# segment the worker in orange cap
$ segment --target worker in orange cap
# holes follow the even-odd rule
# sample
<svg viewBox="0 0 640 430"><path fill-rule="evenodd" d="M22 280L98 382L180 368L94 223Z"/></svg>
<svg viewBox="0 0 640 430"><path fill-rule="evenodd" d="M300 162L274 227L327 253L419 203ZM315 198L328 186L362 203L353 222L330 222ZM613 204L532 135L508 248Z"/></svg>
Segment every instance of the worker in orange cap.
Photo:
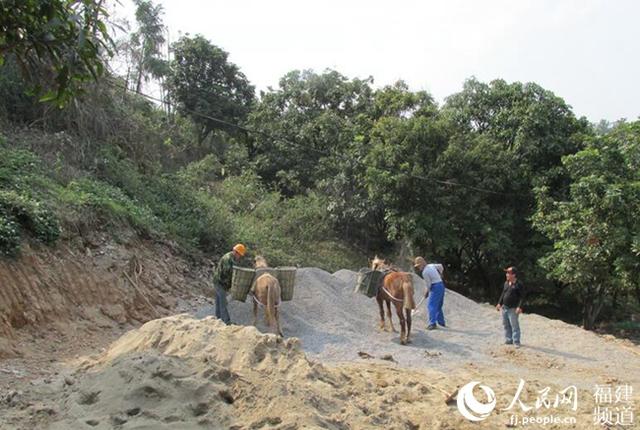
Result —
<svg viewBox="0 0 640 430"><path fill-rule="evenodd" d="M246 253L246 246L240 243L234 246L231 251L223 255L219 261L214 272L213 279L216 293L215 316L223 321L227 324L231 323L227 307L227 300L226 296L231 287L233 268L235 266L241 266L242 260Z"/></svg>

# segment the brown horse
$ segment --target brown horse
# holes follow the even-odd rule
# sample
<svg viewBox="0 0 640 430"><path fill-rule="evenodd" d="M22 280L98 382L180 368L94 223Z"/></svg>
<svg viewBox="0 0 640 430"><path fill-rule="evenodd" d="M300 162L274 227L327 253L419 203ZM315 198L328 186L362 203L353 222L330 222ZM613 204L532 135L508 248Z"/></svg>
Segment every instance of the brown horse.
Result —
<svg viewBox="0 0 640 430"><path fill-rule="evenodd" d="M384 292L382 288L378 288L376 295L376 300L379 306L380 314L380 329L386 331L387 331L383 302L386 303L388 320L390 329L392 332L396 332L392 321L391 304L391 300L388 295ZM385 264L385 259L381 259L376 255L373 260L369 260L371 264L371 269L385 271L398 271Z"/></svg>
<svg viewBox="0 0 640 430"><path fill-rule="evenodd" d="M383 284L378 290L376 297L379 307L381 319L380 326L384 330L386 327L384 316L383 301L387 302L388 317L392 331L395 331L392 324L392 317L390 307L392 301L400 321L401 329L401 334L400 341L403 345L411 342L410 337L412 318L412 311L415 307L413 281L410 273L396 271L382 259L376 256L372 262L371 268L375 270L392 270L384 278Z"/></svg>
<svg viewBox="0 0 640 430"><path fill-rule="evenodd" d="M274 326L278 335L283 336L280 326L279 317L279 311L278 306L280 305L281 289L278 279L272 275L268 273L259 274L259 269L268 268L266 260L260 256L255 257L255 265L258 276L255 281L252 291L253 305L253 311L254 319L253 324L255 327L257 320L258 304L265 308L265 323L269 326Z"/></svg>

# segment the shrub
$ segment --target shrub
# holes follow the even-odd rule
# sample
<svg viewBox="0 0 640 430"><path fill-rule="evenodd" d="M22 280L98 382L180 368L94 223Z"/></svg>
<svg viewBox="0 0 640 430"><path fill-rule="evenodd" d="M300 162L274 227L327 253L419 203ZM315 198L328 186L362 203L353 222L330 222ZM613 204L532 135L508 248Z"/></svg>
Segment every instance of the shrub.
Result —
<svg viewBox="0 0 640 430"><path fill-rule="evenodd" d="M327 201L325 197L315 193L288 198L284 198L277 192L269 192L259 184L257 177L251 174L245 174L241 176L226 179L218 188L218 194L233 211L233 240L247 243L253 251L264 255L272 266L289 265L315 266L330 270L335 270L340 267L356 267L358 259L356 254L334 237L327 211Z"/></svg>
<svg viewBox="0 0 640 430"><path fill-rule="evenodd" d="M195 188L182 174L168 174L142 175L129 160L119 158L114 150L105 150L102 155L99 173L103 180L120 189L129 197L147 206L152 213L161 221L168 234L172 236L180 243L185 246L199 249L206 252L219 252L229 247L232 229L230 220L232 215L227 208L217 197Z"/></svg>
<svg viewBox="0 0 640 430"><path fill-rule="evenodd" d="M222 165L216 156L211 153L200 160L190 163L179 171L177 175L183 183L198 188L203 187L219 178L221 174Z"/></svg>
<svg viewBox="0 0 640 430"><path fill-rule="evenodd" d="M13 221L0 212L0 255L7 255L12 256L18 253L20 243L20 239L19 226Z"/></svg>
<svg viewBox="0 0 640 430"><path fill-rule="evenodd" d="M149 235L155 230L161 230L161 223L148 208L131 199L119 189L103 182L86 178L73 181L61 191L60 196L61 202L76 209L89 208L96 214L101 222L106 222L111 225L130 224L137 232Z"/></svg>
<svg viewBox="0 0 640 430"><path fill-rule="evenodd" d="M35 155L29 151L23 150L9 149L0 144L0 187L5 188L11 188L19 190L25 190L29 188L29 183L33 178L32 176L39 170L39 161Z"/></svg>
<svg viewBox="0 0 640 430"><path fill-rule="evenodd" d="M40 202L11 190L0 190L0 216L2 219L2 241L3 253L8 254L15 254L19 245L20 235L18 225L29 232L40 241L49 244L55 242L60 234L60 229L57 218L53 212L47 208L43 206Z"/></svg>

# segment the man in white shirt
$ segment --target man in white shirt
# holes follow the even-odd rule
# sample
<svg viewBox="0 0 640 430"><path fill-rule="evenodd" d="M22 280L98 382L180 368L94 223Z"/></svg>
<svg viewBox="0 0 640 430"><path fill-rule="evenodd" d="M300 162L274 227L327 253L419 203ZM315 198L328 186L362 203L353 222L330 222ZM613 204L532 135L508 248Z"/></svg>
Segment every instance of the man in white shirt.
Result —
<svg viewBox="0 0 640 430"><path fill-rule="evenodd" d="M425 281L427 285L427 291L425 296L428 296L426 306L428 314L429 322L427 329L430 330L437 328L437 324L446 327L442 308L444 299L445 287L441 277L444 270L443 265L434 263L428 264L423 257L419 256L414 259L414 267L416 271Z"/></svg>

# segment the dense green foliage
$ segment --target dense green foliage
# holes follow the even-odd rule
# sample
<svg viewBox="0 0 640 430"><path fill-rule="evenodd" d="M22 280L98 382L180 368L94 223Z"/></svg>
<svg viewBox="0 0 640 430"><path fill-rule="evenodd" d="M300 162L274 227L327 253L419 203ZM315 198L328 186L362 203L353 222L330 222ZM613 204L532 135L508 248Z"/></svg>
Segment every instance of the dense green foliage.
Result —
<svg viewBox="0 0 640 430"><path fill-rule="evenodd" d="M232 125L242 123L249 112L254 98L254 88L236 65L228 61L228 53L217 47L201 36L190 37L184 36L173 45L174 57L169 74L168 83L172 99L176 102L180 112L191 118L198 128L199 141L204 141L214 130L237 131Z"/></svg>
<svg viewBox="0 0 640 430"><path fill-rule="evenodd" d="M111 41L105 21L107 14L102 1L80 0L0 0L0 66L7 55L12 54L20 66L23 76L33 84L38 92L49 89L44 99L65 102L80 88L81 83L91 79L97 79L104 71L103 53L109 53Z"/></svg>
<svg viewBox="0 0 640 430"><path fill-rule="evenodd" d="M42 202L42 197L46 190L43 185L47 180L42 176L40 162L30 152L5 148L5 142L0 138L0 254L14 255L18 252L21 240L24 232L30 233L34 238L45 243L54 243L61 233L56 215Z"/></svg>
<svg viewBox="0 0 640 430"><path fill-rule="evenodd" d="M475 285L481 297L491 297L502 277L498 268L516 263L527 275L527 279L539 289L545 285L545 275L537 268L537 260L546 250L546 241L532 230L529 219L535 204L533 185L542 180L555 184L559 193L564 185L558 169L562 155L574 152L580 145L580 136L589 132L588 124L575 118L566 104L558 97L534 84L509 84L499 80L486 84L472 79L466 82L462 91L449 97L437 115L414 116L378 122L374 129L372 149L368 157L368 182L373 195L384 201L391 234L409 238L417 249L446 260L457 273L459 283Z"/></svg>
<svg viewBox="0 0 640 430"><path fill-rule="evenodd" d="M301 196L283 201L280 193L267 191L255 176L248 175L216 180L220 164L196 162L175 173L157 176L141 173L129 160L116 156L117 150L104 150L98 157L98 168L93 178L83 175L66 182L46 173L39 158L30 151L1 147L0 155L0 253L15 256L25 232L43 243L53 243L61 233L60 224L68 236L103 229L117 235L120 228L131 227L142 237L175 241L187 252L201 251L218 255L240 240L247 243L253 253L264 253L272 263L281 265L306 264L335 269L357 258L352 251L332 238L331 224L328 220L325 201L319 195ZM18 142L9 141L6 146L21 146Z"/></svg>
<svg viewBox="0 0 640 430"><path fill-rule="evenodd" d="M633 292L640 299L640 203L640 122L618 125L606 135L589 139L584 149L563 159L563 163L571 179L570 191L565 198L553 198L548 186L541 186L538 190L538 208L533 223L554 242L553 251L542 259L541 263L552 276L570 287L570 291L580 297L583 307L583 323L585 327L592 328L599 313L609 297L624 296Z"/></svg>
<svg viewBox="0 0 640 430"><path fill-rule="evenodd" d="M563 99L533 83L469 80L440 107L426 91L411 91L403 81L377 89L371 79L351 79L335 71L292 71L257 98L249 79L228 58L229 54L201 36L184 36L173 45L173 61L166 62L161 8L148 0L135 0L137 28L121 47L127 68L126 76L112 76L86 85L86 92L61 110L49 108L30 95L20 75L20 56L8 56L0 71L0 119L5 137L0 159L0 253L15 255L24 239L49 244L100 229L115 235L127 228L146 240L170 241L186 252L220 256L236 242L245 242L253 254L263 253L273 265L313 265L328 269L355 268L377 252L388 256L418 254L446 263L448 286L478 299L493 300L499 295L505 265L517 265L530 293L527 306L594 328L597 317L622 320L640 309L640 227L637 220L640 207L640 126L638 122L593 125L575 115ZM154 80L162 88L164 105L157 106L137 94L146 80Z"/></svg>

